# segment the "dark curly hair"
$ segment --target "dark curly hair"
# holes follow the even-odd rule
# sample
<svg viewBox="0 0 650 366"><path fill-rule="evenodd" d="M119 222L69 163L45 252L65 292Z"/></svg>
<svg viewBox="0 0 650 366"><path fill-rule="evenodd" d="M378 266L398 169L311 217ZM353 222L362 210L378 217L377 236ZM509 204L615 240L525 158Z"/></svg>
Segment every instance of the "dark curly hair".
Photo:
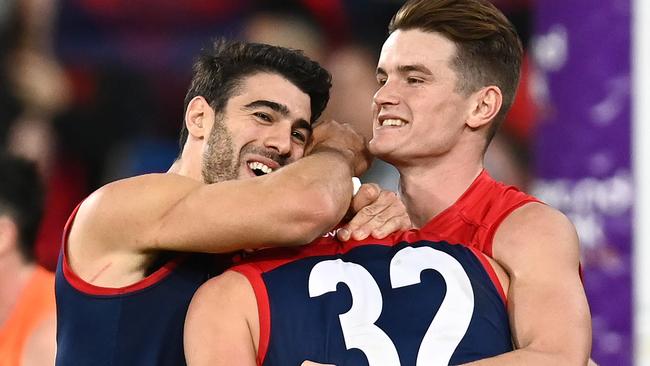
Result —
<svg viewBox="0 0 650 366"><path fill-rule="evenodd" d="M308 58L300 51L272 45L222 39L218 39L213 42L212 46L204 50L194 64L192 81L184 101L185 112L189 103L195 96L201 96L205 98L216 113L222 111L244 78L259 72L266 72L279 74L294 84L303 92L310 96L311 122L316 121L325 108L329 100L329 93L331 86L331 74L316 62ZM179 143L181 154L188 136L188 132L183 122Z"/></svg>

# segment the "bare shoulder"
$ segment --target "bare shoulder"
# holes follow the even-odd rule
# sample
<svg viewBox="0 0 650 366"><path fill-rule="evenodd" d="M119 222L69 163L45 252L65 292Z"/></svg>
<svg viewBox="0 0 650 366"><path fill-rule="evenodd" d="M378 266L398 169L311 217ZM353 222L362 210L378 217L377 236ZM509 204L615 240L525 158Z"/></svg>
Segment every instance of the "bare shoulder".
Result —
<svg viewBox="0 0 650 366"><path fill-rule="evenodd" d="M579 256L579 246L578 238L575 228L569 219L560 211L542 203L529 203L513 211L502 223L495 233L493 244L493 253L495 259L508 267L509 262L527 261L541 256L553 255L558 260L577 261Z"/></svg>
<svg viewBox="0 0 650 366"><path fill-rule="evenodd" d="M197 302L205 300L213 302L213 301L217 301L221 302L233 300L241 300L248 297L254 296L253 290L251 285L247 278L242 274L233 270L229 270L213 278L204 283L196 292L192 301Z"/></svg>
<svg viewBox="0 0 650 366"><path fill-rule="evenodd" d="M228 270L220 275L211 279L202 285L193 296L188 313L188 321L190 321L190 314L195 313L203 320L207 317L221 317L225 319L229 319L235 316L248 322L252 320L256 320L257 306L255 294L252 286L249 280L242 274L236 271ZM218 312L212 311L216 307L222 310Z"/></svg>
<svg viewBox="0 0 650 366"><path fill-rule="evenodd" d="M186 358L189 365L228 365L232 364L249 365L256 365L256 352L259 342L259 323L257 315L257 305L252 286L245 276L235 271L227 271L220 275L210 280L202 285L195 294L189 307L185 323L184 340Z"/></svg>
<svg viewBox="0 0 650 366"><path fill-rule="evenodd" d="M591 343L591 328L588 304L579 274L579 244L576 231L569 219L559 211L540 203L529 203L512 212L503 222L495 234L493 245L493 256L506 270L510 279L510 286L508 296L508 310L513 337L517 349L528 350L518 355L516 364L532 364L535 357L540 357L536 364L556 364L585 365L587 360Z"/></svg>
<svg viewBox="0 0 650 366"><path fill-rule="evenodd" d="M201 184L189 178L174 174L149 174L112 182L100 188L83 201L79 209L70 230L69 241L74 254L78 242L89 243L83 251L92 250L104 253L110 251L129 248L144 249L137 246L138 240L137 233L145 231L148 226L163 210L171 205L184 194Z"/></svg>
<svg viewBox="0 0 650 366"><path fill-rule="evenodd" d="M180 195L201 185L198 181L180 175L164 173L165 174L148 174L120 180L107 184L94 192L81 204L74 226L79 225L80 221L97 219L116 218L124 214L128 215L130 209L145 207L152 209L176 198Z"/></svg>
<svg viewBox="0 0 650 366"><path fill-rule="evenodd" d="M182 197L201 183L176 174L149 174L121 180L107 184L91 194L81 205L69 229L66 245L66 253L68 262L77 275L86 281L103 286L122 286L141 279L132 275L138 271L143 272L143 266L154 252L154 243L150 238L155 231L160 217Z"/></svg>
<svg viewBox="0 0 650 366"><path fill-rule="evenodd" d="M540 235L549 236L566 235L575 236L575 228L569 219L562 213L556 209L544 204L535 202L526 204L512 212L503 222L497 231L496 235L501 235L505 240L509 237L534 236Z"/></svg>

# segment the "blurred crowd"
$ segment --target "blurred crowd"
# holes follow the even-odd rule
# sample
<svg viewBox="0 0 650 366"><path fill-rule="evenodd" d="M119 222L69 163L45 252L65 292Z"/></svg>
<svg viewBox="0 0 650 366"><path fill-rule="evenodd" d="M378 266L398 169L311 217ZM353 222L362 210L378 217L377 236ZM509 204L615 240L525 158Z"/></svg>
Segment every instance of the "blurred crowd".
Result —
<svg viewBox="0 0 650 366"><path fill-rule="evenodd" d="M190 77L193 58L213 37L221 35L302 49L333 73L333 90L325 117L351 123L367 136L371 136L370 99L377 87L374 70L381 45L387 34L386 25L403 1L387 0L302 0L285 1L139 0L127 2L116 0L5 0L0 5L0 149L36 162L46 187L44 218L36 240L35 256L40 264L54 270L60 246L62 230L69 214L84 197L104 183L130 175L164 171L178 154L177 138L183 115L182 102ZM529 92L530 64L526 60L518 98L508 119L488 152L486 165L494 177L526 190L529 180L529 141L534 129L536 110ZM496 4L509 16L526 42L530 35L530 2L525 0L494 0ZM381 162L376 162L363 180L376 182L388 189L397 190L397 172Z"/></svg>

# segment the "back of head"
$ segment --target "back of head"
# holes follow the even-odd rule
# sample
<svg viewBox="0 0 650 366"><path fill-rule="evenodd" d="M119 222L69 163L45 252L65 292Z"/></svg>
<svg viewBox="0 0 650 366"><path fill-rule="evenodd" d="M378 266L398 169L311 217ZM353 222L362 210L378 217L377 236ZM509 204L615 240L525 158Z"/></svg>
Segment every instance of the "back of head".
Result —
<svg viewBox="0 0 650 366"><path fill-rule="evenodd" d="M18 245L23 256L28 261L34 261L34 247L43 211L44 191L43 186L35 165L27 160L0 153L0 194L0 215L9 216L15 223L18 229Z"/></svg>
<svg viewBox="0 0 650 366"><path fill-rule="evenodd" d="M491 141L499 125L504 119L514 100L519 80L523 51L520 39L511 23L489 0L413 0L407 2L395 15L389 25L389 31L416 29L426 32L435 32L454 42L458 52L450 66L456 71L458 78L457 91L469 94L489 85L496 85L502 90L503 102L501 109L491 125L487 135L487 142Z"/></svg>
<svg viewBox="0 0 650 366"><path fill-rule="evenodd" d="M193 97L202 96L209 102L211 107L218 113L224 110L229 99L234 96L243 79L260 72L275 73L285 78L294 84L303 92L310 96L311 110L311 122L316 121L328 103L331 84L331 75L316 62L308 58L300 51L272 45L217 39L210 48L205 49L195 63L193 69L193 76L190 87L185 98L185 110ZM181 154L187 137L187 131L183 123L180 139Z"/></svg>

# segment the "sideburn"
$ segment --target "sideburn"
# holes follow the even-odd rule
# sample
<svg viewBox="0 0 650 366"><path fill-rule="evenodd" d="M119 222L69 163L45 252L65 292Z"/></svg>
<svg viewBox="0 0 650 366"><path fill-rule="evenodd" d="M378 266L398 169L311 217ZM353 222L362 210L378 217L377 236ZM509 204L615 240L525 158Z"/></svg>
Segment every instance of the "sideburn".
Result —
<svg viewBox="0 0 650 366"><path fill-rule="evenodd" d="M238 175L238 168L233 145L232 137L230 132L224 122L225 117L219 113L215 118L214 125L208 138L207 147L203 154L202 175L204 182L208 184L237 179Z"/></svg>

